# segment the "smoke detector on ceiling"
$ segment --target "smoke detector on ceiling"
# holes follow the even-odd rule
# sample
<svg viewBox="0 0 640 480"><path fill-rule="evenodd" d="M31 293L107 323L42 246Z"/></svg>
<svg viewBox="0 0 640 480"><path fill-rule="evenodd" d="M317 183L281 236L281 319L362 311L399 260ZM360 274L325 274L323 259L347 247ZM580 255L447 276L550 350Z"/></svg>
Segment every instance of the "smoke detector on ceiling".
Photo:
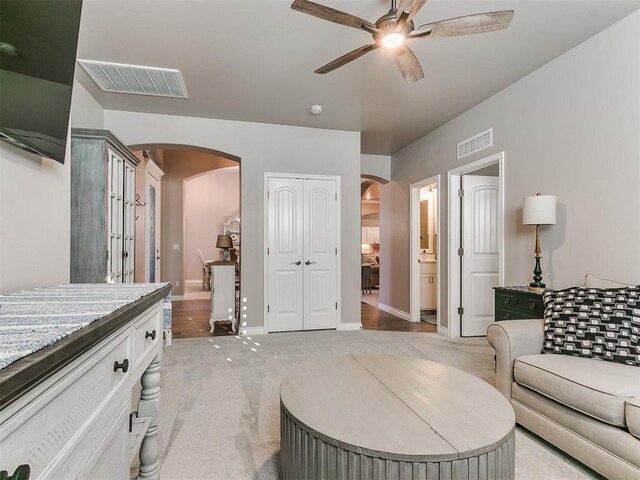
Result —
<svg viewBox="0 0 640 480"><path fill-rule="evenodd" d="M122 64L79 59L78 62L89 75L103 91L109 92L182 98L189 98L180 70Z"/></svg>
<svg viewBox="0 0 640 480"><path fill-rule="evenodd" d="M315 104L310 106L310 113L314 115L319 115L323 110L323 106L318 104Z"/></svg>

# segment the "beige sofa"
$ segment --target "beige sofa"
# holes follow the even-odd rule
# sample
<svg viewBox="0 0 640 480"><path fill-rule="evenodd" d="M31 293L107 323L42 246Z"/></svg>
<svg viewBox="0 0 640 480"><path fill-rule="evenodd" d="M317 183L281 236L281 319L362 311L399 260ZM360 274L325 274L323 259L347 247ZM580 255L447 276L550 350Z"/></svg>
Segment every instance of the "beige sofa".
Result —
<svg viewBox="0 0 640 480"><path fill-rule="evenodd" d="M496 351L497 388L511 401L518 423L608 478L621 480L640 479L640 367L567 355L541 354L543 342L543 320L511 320L494 323L488 328L487 339Z"/></svg>

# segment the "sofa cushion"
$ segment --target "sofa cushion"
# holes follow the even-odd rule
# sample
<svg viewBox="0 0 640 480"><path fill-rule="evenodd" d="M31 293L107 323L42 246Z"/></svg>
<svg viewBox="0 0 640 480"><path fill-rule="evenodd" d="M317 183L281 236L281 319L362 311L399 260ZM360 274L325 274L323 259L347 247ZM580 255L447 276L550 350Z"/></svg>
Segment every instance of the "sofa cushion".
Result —
<svg viewBox="0 0 640 480"><path fill-rule="evenodd" d="M640 287L632 287L604 289L577 287L556 291L551 290L544 294L545 307L544 352L600 358L604 360L640 366Z"/></svg>
<svg viewBox="0 0 640 480"><path fill-rule="evenodd" d="M625 408L625 417L628 429L629 429L630 433L639 438L640 438L640 395L634 398L626 401Z"/></svg>
<svg viewBox="0 0 640 480"><path fill-rule="evenodd" d="M625 402L640 395L640 368L621 364L565 355L538 354L519 356L514 363L514 378L516 382L560 403L614 426L625 427Z"/></svg>

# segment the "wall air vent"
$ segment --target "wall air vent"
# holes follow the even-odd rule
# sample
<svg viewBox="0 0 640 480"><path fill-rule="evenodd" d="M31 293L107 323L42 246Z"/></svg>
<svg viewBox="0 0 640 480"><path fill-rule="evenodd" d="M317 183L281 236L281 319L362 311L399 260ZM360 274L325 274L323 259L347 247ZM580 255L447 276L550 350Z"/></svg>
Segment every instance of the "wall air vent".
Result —
<svg viewBox="0 0 640 480"><path fill-rule="evenodd" d="M180 70L121 64L80 59L77 61L103 91L110 92L182 98L188 98L186 89Z"/></svg>
<svg viewBox="0 0 640 480"><path fill-rule="evenodd" d="M492 130L491 128L483 132L467 139L457 144L457 160L479 151L492 146Z"/></svg>

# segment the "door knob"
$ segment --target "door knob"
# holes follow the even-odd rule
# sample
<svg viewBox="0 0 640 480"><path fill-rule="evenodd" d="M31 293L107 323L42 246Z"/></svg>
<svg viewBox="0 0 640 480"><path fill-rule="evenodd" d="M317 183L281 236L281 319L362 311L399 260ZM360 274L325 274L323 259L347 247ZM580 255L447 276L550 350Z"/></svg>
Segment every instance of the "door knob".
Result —
<svg viewBox="0 0 640 480"><path fill-rule="evenodd" d="M292 265L301 265L302 262L299 260L295 262L291 262Z"/></svg>
<svg viewBox="0 0 640 480"><path fill-rule="evenodd" d="M312 264L316 264L316 262L312 262L308 260L306 262L305 260L305 265L307 265L307 266Z"/></svg>
<svg viewBox="0 0 640 480"><path fill-rule="evenodd" d="M129 366L129 360L125 358L122 363L118 363L116 360L114 363L114 369L113 367L114 372L116 372L120 369L123 373L127 373Z"/></svg>

